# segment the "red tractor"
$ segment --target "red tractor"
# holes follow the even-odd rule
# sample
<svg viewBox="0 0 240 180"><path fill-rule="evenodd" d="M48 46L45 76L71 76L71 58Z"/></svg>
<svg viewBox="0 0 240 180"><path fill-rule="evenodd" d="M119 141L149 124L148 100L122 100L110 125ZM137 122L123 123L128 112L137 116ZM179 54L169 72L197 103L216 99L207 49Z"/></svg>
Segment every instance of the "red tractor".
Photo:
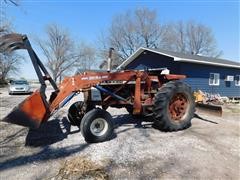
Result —
<svg viewBox="0 0 240 180"><path fill-rule="evenodd" d="M144 71L138 70L134 70L99 72L85 72L71 77L67 77L57 86L32 48L27 36L18 34L10 34L0 37L0 51L12 51L18 49L26 49L28 52L35 70L39 79L41 85L40 89L35 92L16 107L4 119L5 121L30 127L31 128L38 128L42 123L46 122L53 113L64 106L68 102L76 95L80 93L84 93L84 100L76 102L69 107L68 118L71 124L75 126L80 126L81 132L87 142L102 142L110 139L113 133L113 121L111 115L105 110L109 107L113 107L120 108L125 107L129 113L134 115L151 116L155 127L164 131L176 131L188 128L191 124L191 120L194 116L195 108L195 104L192 92L190 87L180 80L184 79L186 75L164 74L165 68L153 69ZM46 85L45 81L49 81L54 90L48 100L45 93L46 89Z"/></svg>

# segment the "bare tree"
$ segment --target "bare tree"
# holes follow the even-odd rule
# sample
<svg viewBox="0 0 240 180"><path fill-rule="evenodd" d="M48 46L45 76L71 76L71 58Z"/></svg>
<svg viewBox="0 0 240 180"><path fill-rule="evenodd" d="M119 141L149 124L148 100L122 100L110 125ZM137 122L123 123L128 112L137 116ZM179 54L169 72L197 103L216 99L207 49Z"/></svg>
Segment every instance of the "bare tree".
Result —
<svg viewBox="0 0 240 180"><path fill-rule="evenodd" d="M114 17L110 26L107 33L104 38L101 38L101 41L104 41L105 46L112 47L116 50L118 55L122 61L128 57L141 46L146 47L153 48L157 48L160 46L163 36L166 31L165 27L160 25L157 20L157 15L156 11L145 8L141 8L134 11L128 11L122 14L120 14Z"/></svg>
<svg viewBox="0 0 240 180"><path fill-rule="evenodd" d="M7 4L8 3L12 4L16 6L19 6L19 1L21 0L5 0L3 1Z"/></svg>
<svg viewBox="0 0 240 180"><path fill-rule="evenodd" d="M12 30L12 26L10 21L6 20L2 22L1 21L0 28L0 35L3 35L11 32Z"/></svg>
<svg viewBox="0 0 240 180"><path fill-rule="evenodd" d="M15 53L9 53L5 52L7 53L1 53L0 56L0 84L6 82L6 78L7 78L9 74L13 74L18 72L18 68L23 57Z"/></svg>
<svg viewBox="0 0 240 180"><path fill-rule="evenodd" d="M187 41L186 36L187 38L185 24L182 22L177 22L179 23L169 24L167 26L167 32L164 37L163 41L161 45L161 48L168 50L174 50L172 51L187 53Z"/></svg>
<svg viewBox="0 0 240 180"><path fill-rule="evenodd" d="M75 64L78 60L80 55L75 53L73 40L71 39L69 34L66 30L55 24L49 24L46 29L47 39L45 40L39 40L37 41L39 45L43 52L43 53L47 60L47 66L49 69L52 75L54 80L56 81L65 73L73 68Z"/></svg>
<svg viewBox="0 0 240 180"><path fill-rule="evenodd" d="M218 56L222 53L221 52L217 52L216 47L216 41L214 37L210 28L206 26L201 24L197 24L193 22L188 22L187 25L187 31L186 29L188 40L188 44L189 52L191 52L193 54L200 54L210 56Z"/></svg>
<svg viewBox="0 0 240 180"><path fill-rule="evenodd" d="M80 44L80 45L78 49L79 58L77 63L78 67L82 69L83 70L89 70L93 68L96 68L96 51L94 47L93 47L89 44L83 42L81 43Z"/></svg>
<svg viewBox="0 0 240 180"><path fill-rule="evenodd" d="M107 62L109 55L109 48L113 48L112 47L109 43L108 38L106 33L102 31L99 36L98 39L98 43L97 41L98 47L98 51L96 51L96 57L101 60L99 61L101 62L99 66L100 69L104 69L107 70ZM120 54L114 50L112 54L112 69L115 69L123 60Z"/></svg>
<svg viewBox="0 0 240 180"><path fill-rule="evenodd" d="M2 52L4 53L0 53L0 84L5 83L6 83L6 79L10 74L14 74L18 72L18 68L21 63L21 62L23 59L23 57L19 55L15 52ZM11 22L5 19L0 25L0 36L6 34L11 33L12 31L12 27Z"/></svg>
<svg viewBox="0 0 240 180"><path fill-rule="evenodd" d="M165 37L163 45L164 48L178 52L182 52L188 54L198 55L202 55L214 57L217 57L221 55L221 51L217 51L216 41L213 34L210 28L204 25L196 23L192 21L190 21L186 23L180 22L168 25L168 32Z"/></svg>
<svg viewBox="0 0 240 180"><path fill-rule="evenodd" d="M0 84L4 84L6 83L6 79L10 74L14 74L18 72L18 68L21 63L21 62L23 59L23 57L19 55L15 52L2 52L4 53L0 53ZM12 31L12 27L10 22L6 20L5 21L1 23L0 28L0 36L6 34L11 33Z"/></svg>
<svg viewBox="0 0 240 180"><path fill-rule="evenodd" d="M109 47L113 47L116 50L119 57L118 65L127 58L135 51L140 47L155 48L165 49L188 54L211 56L212 57L217 57L221 55L221 51L217 51L216 41L212 32L210 28L204 25L191 21L187 22L183 22L160 24L157 19L157 15L156 11L145 8L140 8L133 11L128 11L124 13L116 15L113 19L111 24L107 32L101 34L99 39L100 43L99 44L104 48L105 52ZM103 60L107 59L106 53L98 53L103 57ZM101 52L104 49L99 48ZM105 58L103 55L105 54Z"/></svg>
<svg viewBox="0 0 240 180"><path fill-rule="evenodd" d="M161 27L160 24L157 20L157 15L156 11L152 11L146 8L142 8L140 9L136 9L135 11L136 23L135 27L138 37L139 35L140 44L148 48L159 48L157 47L161 46L161 42L163 39L166 32L166 27L162 25Z"/></svg>
<svg viewBox="0 0 240 180"><path fill-rule="evenodd" d="M19 6L19 4L20 0L3 0L3 3L1 3L0 12L0 35L4 34L9 33L12 28L12 23L10 21L6 12L6 7L4 7L10 5Z"/></svg>
<svg viewBox="0 0 240 180"><path fill-rule="evenodd" d="M23 60L23 57L15 52L2 52L4 53L0 53L0 84L5 83L6 83L6 80L9 75L12 74L18 73L19 67L19 66ZM1 16L0 31L0 36L6 34L11 33L13 30L11 21L6 18L6 13L4 8L0 8L1 12L0 11ZM11 4L9 5L19 6L19 4L20 0L4 0L5 5ZM2 3L1 5L3 5Z"/></svg>

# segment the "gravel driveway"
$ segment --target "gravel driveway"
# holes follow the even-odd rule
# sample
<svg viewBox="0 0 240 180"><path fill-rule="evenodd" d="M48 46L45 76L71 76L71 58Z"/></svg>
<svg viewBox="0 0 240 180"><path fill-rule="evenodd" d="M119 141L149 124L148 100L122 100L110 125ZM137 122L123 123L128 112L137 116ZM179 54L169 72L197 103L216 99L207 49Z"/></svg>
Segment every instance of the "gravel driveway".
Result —
<svg viewBox="0 0 240 180"><path fill-rule="evenodd" d="M0 122L0 179L51 179L58 173L59 169L65 161L79 156L86 156L95 162L105 166L108 172L110 179L240 179L240 123L239 114L227 113L221 118L203 115L200 116L205 120L194 118L191 127L183 131L167 133L154 129L150 122L145 122L132 118L125 109L117 109L109 108L108 111L112 114L115 124L115 135L111 141L95 144L86 144L78 128L69 126L66 115L67 107L65 107L56 114L45 124L40 128L36 130L32 130L19 126ZM0 89L0 119L2 119L13 107L27 97L24 95L20 95L9 96L5 89Z"/></svg>

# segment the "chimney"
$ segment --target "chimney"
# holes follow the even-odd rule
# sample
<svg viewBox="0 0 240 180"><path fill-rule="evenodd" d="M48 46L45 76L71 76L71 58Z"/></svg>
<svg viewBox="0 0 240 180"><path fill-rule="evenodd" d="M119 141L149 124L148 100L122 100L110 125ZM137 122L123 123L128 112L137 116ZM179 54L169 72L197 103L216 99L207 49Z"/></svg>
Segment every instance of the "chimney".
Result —
<svg viewBox="0 0 240 180"><path fill-rule="evenodd" d="M110 48L109 50L109 54L107 62L107 71L110 72L111 71L112 63L112 55L114 48Z"/></svg>

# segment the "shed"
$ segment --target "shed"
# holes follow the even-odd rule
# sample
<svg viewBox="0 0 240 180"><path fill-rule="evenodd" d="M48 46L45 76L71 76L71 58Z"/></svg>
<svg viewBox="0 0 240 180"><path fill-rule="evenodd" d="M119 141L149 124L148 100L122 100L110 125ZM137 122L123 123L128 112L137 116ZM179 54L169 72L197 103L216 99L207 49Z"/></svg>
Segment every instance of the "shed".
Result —
<svg viewBox="0 0 240 180"><path fill-rule="evenodd" d="M117 68L120 69L144 69L157 68L164 67L169 69L171 74L183 74L187 76L187 77L184 81L188 83L192 88L194 90L201 90L208 93L215 94L220 94L221 96L236 97L240 97L240 63L238 62L222 59L202 56L196 55L192 55L186 54L163 50L146 48L141 47L136 51Z"/></svg>

